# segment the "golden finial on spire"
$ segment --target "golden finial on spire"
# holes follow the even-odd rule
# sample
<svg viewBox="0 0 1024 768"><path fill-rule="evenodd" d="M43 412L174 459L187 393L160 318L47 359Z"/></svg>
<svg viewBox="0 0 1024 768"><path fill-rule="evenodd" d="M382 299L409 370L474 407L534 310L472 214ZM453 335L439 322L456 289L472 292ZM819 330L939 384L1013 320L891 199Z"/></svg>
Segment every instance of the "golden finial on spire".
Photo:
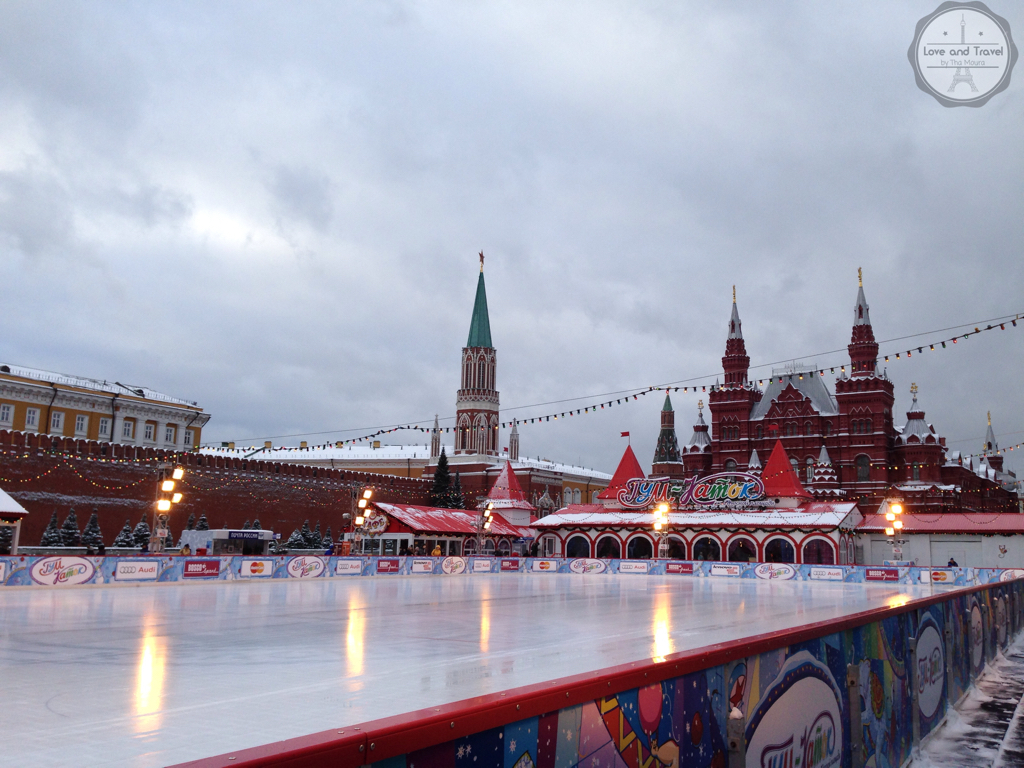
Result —
<svg viewBox="0 0 1024 768"><path fill-rule="evenodd" d="M480 270L481 274L483 272L484 264L484 255L483 251L479 251L480 266Z"/></svg>
<svg viewBox="0 0 1024 768"><path fill-rule="evenodd" d="M989 410L987 413L988 423L988 424L990 427L992 423L991 420L991 413Z"/></svg>
<svg viewBox="0 0 1024 768"><path fill-rule="evenodd" d="M736 304L736 287L734 284L732 287L732 296L733 304Z"/></svg>
<svg viewBox="0 0 1024 768"><path fill-rule="evenodd" d="M863 287L862 274L862 268L858 267L858 281L859 287Z"/></svg>
<svg viewBox="0 0 1024 768"><path fill-rule="evenodd" d="M701 414L703 409L704 405L704 404L702 399L698 399L698 409Z"/></svg>
<svg viewBox="0 0 1024 768"><path fill-rule="evenodd" d="M911 393L913 394L915 398L918 391L918 386L916 383L912 383L911 387L910 388Z"/></svg>

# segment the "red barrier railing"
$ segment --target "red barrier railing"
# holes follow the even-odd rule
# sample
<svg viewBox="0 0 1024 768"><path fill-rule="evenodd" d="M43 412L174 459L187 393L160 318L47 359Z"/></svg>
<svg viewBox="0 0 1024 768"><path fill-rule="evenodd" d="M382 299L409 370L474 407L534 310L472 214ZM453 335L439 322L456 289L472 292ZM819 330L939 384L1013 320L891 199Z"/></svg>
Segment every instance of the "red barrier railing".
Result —
<svg viewBox="0 0 1024 768"><path fill-rule="evenodd" d="M942 594L909 600L905 604L876 608L839 618L753 636L673 654L660 661L645 660L522 687L360 724L321 732L180 764L177 768L227 768L236 766L286 768L303 766L355 768L532 717L698 671L749 656L800 643L941 603L955 597L1000 587L998 583L952 590Z"/></svg>

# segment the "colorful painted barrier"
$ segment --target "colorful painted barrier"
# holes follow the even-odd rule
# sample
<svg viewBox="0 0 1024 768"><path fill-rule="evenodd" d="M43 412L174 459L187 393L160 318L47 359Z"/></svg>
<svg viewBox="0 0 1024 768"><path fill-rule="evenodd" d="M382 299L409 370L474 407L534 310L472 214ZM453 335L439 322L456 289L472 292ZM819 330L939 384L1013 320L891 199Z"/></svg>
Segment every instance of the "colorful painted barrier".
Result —
<svg viewBox="0 0 1024 768"><path fill-rule="evenodd" d="M1024 578L1024 569L931 568L892 566L840 566L659 560L615 560L503 557L329 557L304 554L295 556L231 557L180 556L90 557L69 555L0 557L0 586L68 586L94 584L136 584L148 582L193 582L213 580L254 580L276 578L343 578L359 576L432 575L456 576L493 573L572 574L587 576L607 574L627 576L663 575L696 578L732 578L776 580L913 583L929 583L956 586L972 586Z"/></svg>
<svg viewBox="0 0 1024 768"><path fill-rule="evenodd" d="M914 746L935 729L985 667L1024 626L1024 581L1016 580L963 589L892 605L830 622L823 622L563 679L188 763L197 768L233 766L372 766L376 768L792 768L895 768L906 763Z"/></svg>

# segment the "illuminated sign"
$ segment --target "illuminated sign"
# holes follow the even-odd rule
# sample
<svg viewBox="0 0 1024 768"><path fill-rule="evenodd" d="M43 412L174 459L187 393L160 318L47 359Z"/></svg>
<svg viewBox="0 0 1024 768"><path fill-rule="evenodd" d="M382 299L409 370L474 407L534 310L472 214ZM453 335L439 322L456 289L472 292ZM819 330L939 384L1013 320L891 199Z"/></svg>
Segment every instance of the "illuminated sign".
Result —
<svg viewBox="0 0 1024 768"><path fill-rule="evenodd" d="M716 474L701 478L691 478L683 480L674 480L666 478L633 478L627 481L624 488L617 493L617 501L625 508L639 509L663 502L672 503L678 506L748 505L764 500L765 490L761 478L753 474L732 472Z"/></svg>

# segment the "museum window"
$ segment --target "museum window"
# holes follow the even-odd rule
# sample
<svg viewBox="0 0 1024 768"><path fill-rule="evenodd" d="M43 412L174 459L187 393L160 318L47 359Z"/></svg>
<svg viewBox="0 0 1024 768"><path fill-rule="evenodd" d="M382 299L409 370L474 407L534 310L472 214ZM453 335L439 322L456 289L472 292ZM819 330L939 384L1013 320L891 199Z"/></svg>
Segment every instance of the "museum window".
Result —
<svg viewBox="0 0 1024 768"><path fill-rule="evenodd" d="M915 482L920 480L920 464L914 463L912 467L912 478Z"/></svg>
<svg viewBox="0 0 1024 768"><path fill-rule="evenodd" d="M51 413L50 424L50 433L56 432L59 433L63 432L65 414L61 411L55 411Z"/></svg>
<svg viewBox="0 0 1024 768"><path fill-rule="evenodd" d="M186 430L185 432L184 447L188 448L193 446L194 438L194 434L192 430Z"/></svg>
<svg viewBox="0 0 1024 768"><path fill-rule="evenodd" d="M726 472L732 472L736 471L737 467L737 463L734 459L730 459L725 462L724 468Z"/></svg>
<svg viewBox="0 0 1024 768"><path fill-rule="evenodd" d="M756 438L759 440L763 439L763 428L760 424L756 428Z"/></svg>
<svg viewBox="0 0 1024 768"><path fill-rule="evenodd" d="M99 437L104 438L109 438L111 426L111 418L101 417L99 420L98 433Z"/></svg>
<svg viewBox="0 0 1024 768"><path fill-rule="evenodd" d="M815 461L812 457L808 457L805 462L806 466L805 472L806 474L806 481L810 484L813 480L815 465Z"/></svg>
<svg viewBox="0 0 1024 768"><path fill-rule="evenodd" d="M867 456L862 454L857 457L855 461L857 481L866 481L870 479L870 460Z"/></svg>
<svg viewBox="0 0 1024 768"><path fill-rule="evenodd" d="M40 412L38 408L27 408L26 413L25 430L34 430L38 429L39 419Z"/></svg>
<svg viewBox="0 0 1024 768"><path fill-rule="evenodd" d="M0 424L7 426L11 425L13 418L13 406L9 404L0 404Z"/></svg>
<svg viewBox="0 0 1024 768"><path fill-rule="evenodd" d="M88 429L88 417L84 415L77 415L75 425L75 434L78 436L85 436Z"/></svg>
<svg viewBox="0 0 1024 768"><path fill-rule="evenodd" d="M134 438L134 428L135 424L134 421L124 420L122 428L122 437L129 440Z"/></svg>
<svg viewBox="0 0 1024 768"><path fill-rule="evenodd" d="M144 439L151 442L154 441L154 431L155 433L154 425L150 423L146 423L144 427Z"/></svg>
<svg viewBox="0 0 1024 768"><path fill-rule="evenodd" d="M828 437L831 433L832 425L831 421L825 421L823 429L823 434Z"/></svg>

